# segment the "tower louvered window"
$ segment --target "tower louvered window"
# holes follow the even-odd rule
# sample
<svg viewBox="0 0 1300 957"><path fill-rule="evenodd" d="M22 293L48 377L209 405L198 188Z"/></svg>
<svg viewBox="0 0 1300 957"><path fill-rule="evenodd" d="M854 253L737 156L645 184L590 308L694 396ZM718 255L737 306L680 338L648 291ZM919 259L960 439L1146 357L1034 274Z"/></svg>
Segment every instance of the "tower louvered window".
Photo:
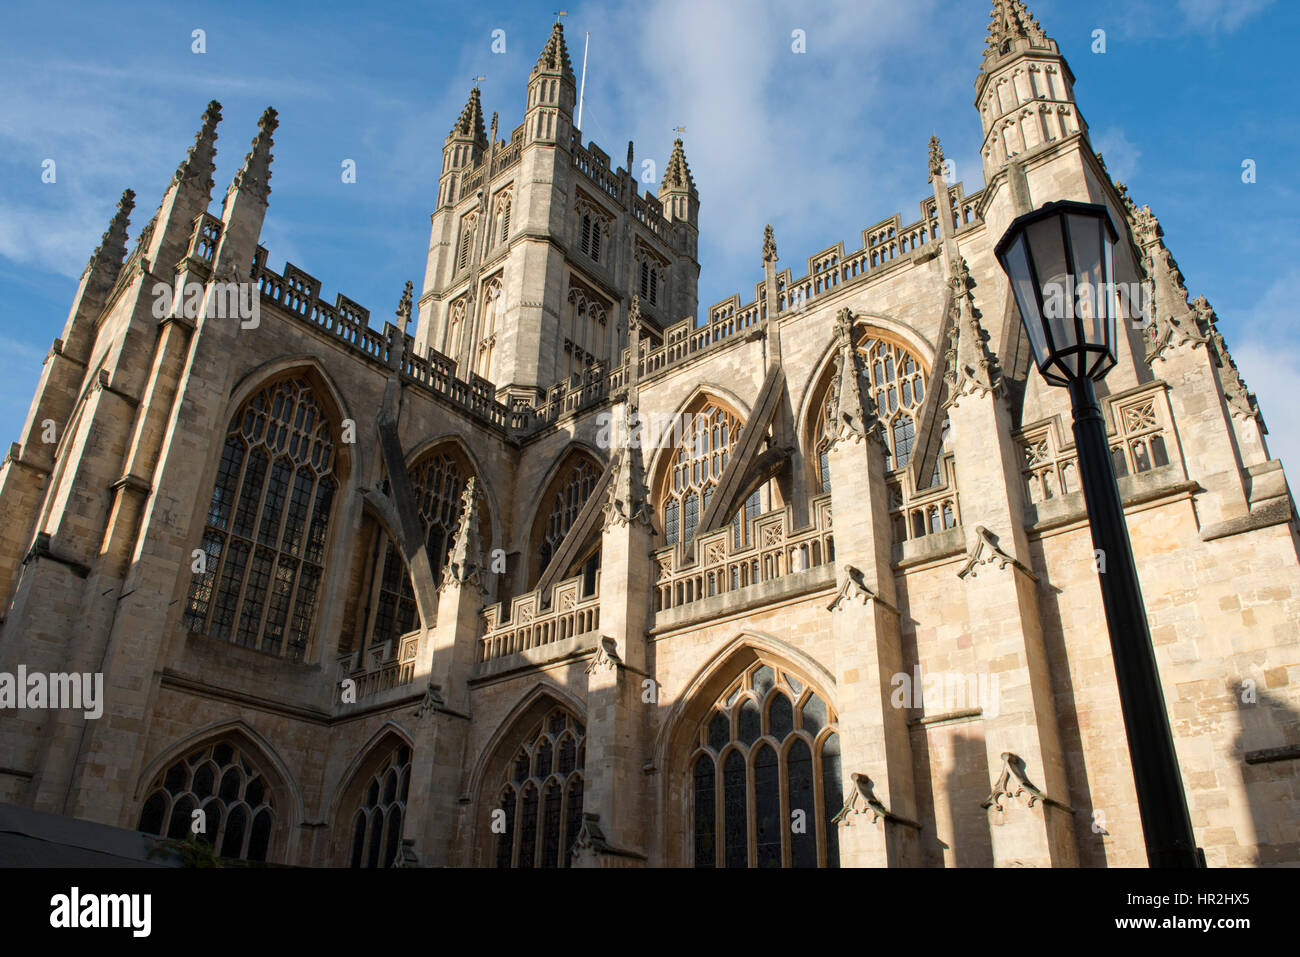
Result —
<svg viewBox="0 0 1300 957"><path fill-rule="evenodd" d="M200 559L195 565L184 614L184 624L191 631L301 661L309 640L324 564L327 533L336 485L333 429L306 378L288 378L270 384L248 400L231 421L209 506Z"/></svg>
<svg viewBox="0 0 1300 957"><path fill-rule="evenodd" d="M599 218L590 213L584 213L582 217L580 247L583 253L587 255L594 261L599 262L600 257L602 222Z"/></svg>
<svg viewBox="0 0 1300 957"><path fill-rule="evenodd" d="M658 304L658 270L645 260L640 263L640 297L654 306Z"/></svg>
<svg viewBox="0 0 1300 957"><path fill-rule="evenodd" d="M477 219L473 214L462 219L460 244L456 267L457 271L464 269L468 266L472 249L473 241L476 230Z"/></svg>

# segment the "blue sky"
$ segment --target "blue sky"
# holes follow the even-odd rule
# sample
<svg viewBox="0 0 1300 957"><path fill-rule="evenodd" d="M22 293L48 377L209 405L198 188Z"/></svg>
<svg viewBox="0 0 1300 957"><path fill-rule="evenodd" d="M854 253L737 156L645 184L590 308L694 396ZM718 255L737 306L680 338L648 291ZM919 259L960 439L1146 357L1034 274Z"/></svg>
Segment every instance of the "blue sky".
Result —
<svg viewBox="0 0 1300 957"><path fill-rule="evenodd" d="M262 239L275 269L287 259L321 279L327 299L339 291L370 308L377 324L392 316L405 281L422 279L441 145L479 73L485 112L499 111L502 137L521 122L527 76L549 31L557 3L232 3L52 3L11 6L0 48L0 356L0 444L17 439L48 345L60 333L81 271L125 187L137 190L132 244L189 145L208 99L223 103L214 198L217 206L268 104L279 110L270 208ZM762 224L772 222L783 261L798 273L805 257L840 240L856 250L862 228L898 211L910 222L926 193L926 143L937 132L969 193L981 185L973 85L982 54L989 0L838 0L827 2L640 0L566 5L570 55L580 69L583 32L591 31L583 132L621 165L629 138L661 171L679 125L701 196L701 308L738 291L745 300L759 277ZM1193 295L1209 297L1248 385L1260 395L1274 453L1290 463L1300 457L1300 406L1289 394L1300 373L1300 331L1294 292L1300 282L1300 209L1294 176L1300 141L1292 99L1300 5L1282 0L1031 0L1030 6L1072 64L1080 107L1113 174L1159 216ZM1256 160L1257 183L1241 183L1242 160ZM57 182L41 183L42 160L57 161ZM356 161L356 183L341 182L343 160ZM806 54L790 49L794 29L806 31ZM206 31L206 53L191 52L194 29ZM1091 52L1096 29L1106 31L1106 53ZM490 50L496 29L505 30L506 53Z"/></svg>

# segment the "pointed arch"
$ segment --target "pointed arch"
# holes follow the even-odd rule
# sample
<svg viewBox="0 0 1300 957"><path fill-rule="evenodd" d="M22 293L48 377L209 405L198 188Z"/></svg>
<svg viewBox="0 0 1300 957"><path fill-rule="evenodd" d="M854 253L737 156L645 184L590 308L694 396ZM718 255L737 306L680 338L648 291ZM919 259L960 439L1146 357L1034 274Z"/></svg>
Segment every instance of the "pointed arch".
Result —
<svg viewBox="0 0 1300 957"><path fill-rule="evenodd" d="M665 866L687 866L702 859L702 866L790 865L809 866L809 861L832 867L838 860L837 837L829 822L842 798L838 760L837 700L834 679L826 668L802 651L770 635L744 631L718 650L696 673L671 708L655 743L656 766L664 769L661 795L665 814ZM762 827L770 829L777 808L788 821L793 782L801 783L814 841L811 850L789 835L763 838ZM787 699L777 723L774 718L778 697ZM748 806L756 812L735 817L739 808ZM763 748L770 746L775 763L768 761ZM808 764L790 762L802 758L806 748Z"/></svg>
<svg viewBox="0 0 1300 957"><path fill-rule="evenodd" d="M676 407L669 418L666 429L661 429L659 435L648 435L645 440L654 442L650 455L646 455L643 445L643 459L653 503L657 503L654 494L663 473L667 468L666 460L671 458L675 449L671 440L673 424L682 420L695 406L708 401L715 401L727 407L738 417L742 424L748 421L752 412L750 404L743 401L732 390L713 384L696 386Z"/></svg>
<svg viewBox="0 0 1300 957"><path fill-rule="evenodd" d="M499 521L492 497L475 458L459 435L445 435L421 443L405 460L434 578L438 577L461 520L461 496L469 477L473 475L484 492L477 511L482 560L491 553ZM361 648L380 646L391 642L389 653L396 653L396 640L422 623L409 568L398 542L395 510L378 496L366 495L367 502L384 521L375 520L362 539L364 571L361 576L356 633L362 637ZM432 627L433 622L423 622L424 627Z"/></svg>
<svg viewBox="0 0 1300 957"><path fill-rule="evenodd" d="M166 834L166 817L174 812L183 795L188 795L196 808L220 805L220 809L207 815L217 852L235 858L253 851L255 860L288 861L296 858L299 828L304 816L303 794L293 774L269 740L240 717L213 722L192 732L161 751L141 770L135 791L135 826L143 831L160 795L165 795L162 806L156 808L163 831L152 828L147 832ZM243 806L248 830L242 840L225 826L237 806ZM205 765L216 765L221 776L215 778L212 786L195 780ZM263 810L269 814L270 823L263 838L265 851L256 855ZM264 779L264 789L254 793L259 778ZM218 751L224 747L232 752L228 755Z"/></svg>
<svg viewBox="0 0 1300 957"><path fill-rule="evenodd" d="M526 583L530 586L537 582L590 496L595 491L606 464L585 445L573 442L558 456L536 494L529 499L536 505L527 526L528 532L526 568L527 576ZM586 563L594 558L593 575L599 561L598 546L594 555L588 550L576 555L577 563Z"/></svg>
<svg viewBox="0 0 1300 957"><path fill-rule="evenodd" d="M923 396L931 386L930 371L933 367L933 349L920 334L895 320L878 316L857 316L854 322L853 336L854 346L862 357L867 380L862 383L864 392L880 400L877 405L892 468L902 467L896 462L906 463L916 437ZM829 490L829 470L827 458L829 415L837 384L838 344L833 335L806 386L799 405L799 440L803 449L808 487L819 493ZM888 362L876 370L871 361L875 350L890 353ZM902 366L909 363L913 371L905 373Z"/></svg>
<svg viewBox="0 0 1300 957"><path fill-rule="evenodd" d="M466 789L473 802L473 833L492 836L491 846L480 840L473 847L474 863L480 866L491 866L495 863L496 839L491 827L493 810L498 810L507 777L522 748L533 755L536 749L531 747L537 740L534 733L544 720L557 713L564 713L571 718L568 728L552 733L555 759L559 758L559 743L566 733L573 733L575 741L575 769L564 776L561 786L567 802L571 777L581 782L584 774L582 755L585 750L586 709L584 703L549 679L544 679L527 691L501 721L482 749ZM540 787L551 775L536 773L536 768L531 765L527 777ZM515 815L522 812L522 792L517 788ZM580 820L580 787L575 821ZM570 838L576 837L576 829L566 825Z"/></svg>
<svg viewBox="0 0 1300 957"><path fill-rule="evenodd" d="M226 411L224 441L212 444L214 461L209 463L208 508L195 511L202 565L182 570L189 579L181 621L187 630L294 660L304 660L317 636L319 599L325 585L329 557L344 521L338 517L351 484L351 445L340 440L344 408L333 384L314 360L289 359L266 364L261 375L247 373L233 392Z"/></svg>
<svg viewBox="0 0 1300 957"><path fill-rule="evenodd" d="M368 867L388 867L392 865L400 846L411 780L414 746L411 736L396 722L389 720L357 752L340 778L340 784L331 803L329 820L334 822L329 851L331 863L337 866Z"/></svg>

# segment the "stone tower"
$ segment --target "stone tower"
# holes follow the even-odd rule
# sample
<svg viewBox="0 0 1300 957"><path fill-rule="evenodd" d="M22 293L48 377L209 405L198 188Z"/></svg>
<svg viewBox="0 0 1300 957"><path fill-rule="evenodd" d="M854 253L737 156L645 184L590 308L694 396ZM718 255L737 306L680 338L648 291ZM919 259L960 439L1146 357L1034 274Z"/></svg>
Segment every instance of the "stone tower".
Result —
<svg viewBox="0 0 1300 957"><path fill-rule="evenodd" d="M581 145L581 132L572 126L577 87L561 24L556 23L530 75L523 121L506 140L497 140L495 114L490 138L485 132L479 91L476 87L446 141L415 339L417 353L430 349L454 363L457 376L484 390L493 382L497 400L535 405L552 387L616 363L626 340L626 312L632 295L639 295L654 340L668 324L695 314L697 299L698 195L679 139L664 169L658 197L638 194L638 181L629 169L612 170L608 155L594 144Z"/></svg>
<svg viewBox="0 0 1300 957"><path fill-rule="evenodd" d="M1054 40L1047 36L1022 0L994 0L983 63L975 83L976 99L984 134L982 153L986 181L1011 159L1045 144L1088 130L1074 102L1074 76Z"/></svg>

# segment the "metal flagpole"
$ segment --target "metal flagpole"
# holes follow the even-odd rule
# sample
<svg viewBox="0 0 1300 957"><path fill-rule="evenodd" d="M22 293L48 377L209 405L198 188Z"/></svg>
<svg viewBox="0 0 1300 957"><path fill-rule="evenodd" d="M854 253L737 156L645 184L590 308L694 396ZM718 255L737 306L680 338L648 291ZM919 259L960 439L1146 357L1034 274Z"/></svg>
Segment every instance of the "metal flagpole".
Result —
<svg viewBox="0 0 1300 957"><path fill-rule="evenodd" d="M587 58L590 34L588 30L584 43L584 54L579 96L577 117L575 126L580 130L582 129L583 97L585 89L585 77L587 66Z"/></svg>

